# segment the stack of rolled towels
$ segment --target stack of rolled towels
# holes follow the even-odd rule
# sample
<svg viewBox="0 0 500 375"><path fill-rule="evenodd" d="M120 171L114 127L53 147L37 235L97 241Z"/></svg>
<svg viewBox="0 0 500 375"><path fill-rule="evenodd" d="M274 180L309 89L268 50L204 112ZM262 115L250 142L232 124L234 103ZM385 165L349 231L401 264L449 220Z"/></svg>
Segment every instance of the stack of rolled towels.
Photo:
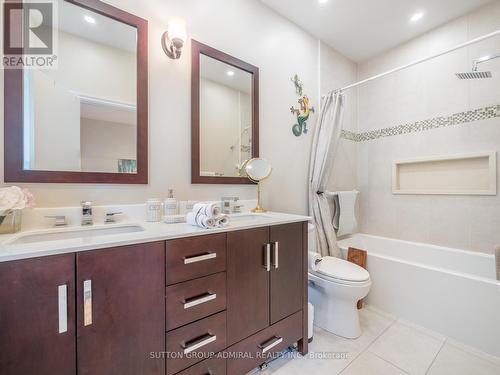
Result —
<svg viewBox="0 0 500 375"><path fill-rule="evenodd" d="M229 220L228 216L221 213L220 208L217 203L211 202L205 203L198 203L193 206L193 211L187 214L187 223L191 225L196 226L203 228L208 229L227 226L229 224Z"/></svg>

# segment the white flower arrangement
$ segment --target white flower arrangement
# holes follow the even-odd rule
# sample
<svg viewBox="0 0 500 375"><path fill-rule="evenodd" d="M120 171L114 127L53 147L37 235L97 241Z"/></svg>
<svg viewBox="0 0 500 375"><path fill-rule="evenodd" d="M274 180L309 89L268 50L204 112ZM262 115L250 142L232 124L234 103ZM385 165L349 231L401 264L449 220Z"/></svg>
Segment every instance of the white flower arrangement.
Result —
<svg viewBox="0 0 500 375"><path fill-rule="evenodd" d="M0 218L4 217L3 218L15 210L22 210L26 208L31 208L35 206L34 197L27 189L22 189L16 186L9 187L0 188Z"/></svg>

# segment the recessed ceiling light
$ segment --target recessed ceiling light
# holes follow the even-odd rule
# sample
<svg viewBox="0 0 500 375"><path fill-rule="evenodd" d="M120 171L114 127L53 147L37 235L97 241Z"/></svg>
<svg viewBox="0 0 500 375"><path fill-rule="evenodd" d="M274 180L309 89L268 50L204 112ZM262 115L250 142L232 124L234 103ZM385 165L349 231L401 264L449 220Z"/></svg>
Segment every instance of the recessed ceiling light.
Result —
<svg viewBox="0 0 500 375"><path fill-rule="evenodd" d="M326 4L329 0L319 0L317 1L321 4Z"/></svg>
<svg viewBox="0 0 500 375"><path fill-rule="evenodd" d="M85 14L84 19L85 21L91 24L95 24L96 22L96 21L93 17L86 15Z"/></svg>
<svg viewBox="0 0 500 375"><path fill-rule="evenodd" d="M419 21L423 18L424 14L423 12L418 12L411 16L410 21L410 22L414 23Z"/></svg>
<svg viewBox="0 0 500 375"><path fill-rule="evenodd" d="M225 73L229 76L234 76L235 74L235 72L230 70Z"/></svg>

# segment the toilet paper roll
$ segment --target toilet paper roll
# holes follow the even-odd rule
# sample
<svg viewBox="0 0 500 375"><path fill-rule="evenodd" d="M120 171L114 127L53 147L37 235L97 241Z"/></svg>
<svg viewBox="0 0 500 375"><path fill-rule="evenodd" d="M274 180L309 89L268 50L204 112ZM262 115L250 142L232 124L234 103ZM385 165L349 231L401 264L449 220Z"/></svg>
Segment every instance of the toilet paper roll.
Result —
<svg viewBox="0 0 500 375"><path fill-rule="evenodd" d="M308 266L310 270L317 271L319 270L321 259L322 261L322 256L321 258L320 254L313 252L309 252L308 255Z"/></svg>

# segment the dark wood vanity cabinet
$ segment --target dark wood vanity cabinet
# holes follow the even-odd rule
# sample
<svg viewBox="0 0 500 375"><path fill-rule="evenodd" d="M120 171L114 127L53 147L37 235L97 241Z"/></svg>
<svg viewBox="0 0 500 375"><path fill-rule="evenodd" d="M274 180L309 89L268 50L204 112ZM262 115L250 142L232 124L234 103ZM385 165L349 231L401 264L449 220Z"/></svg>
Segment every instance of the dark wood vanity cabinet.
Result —
<svg viewBox="0 0 500 375"><path fill-rule="evenodd" d="M166 360L167 375L180 374L242 375L294 343L299 341L299 351L307 353L307 279L305 275L307 268L307 223L299 223L263 227L197 237L167 241L166 290L167 330L166 340L168 353L175 353L177 358ZM182 354L187 352L195 354L194 358Z"/></svg>
<svg viewBox="0 0 500 375"><path fill-rule="evenodd" d="M270 356L298 341L300 352L307 353L307 223L302 222L149 243L0 263L0 375L34 374L41 375L165 375L242 375L262 363ZM237 352L246 352L246 359L235 357Z"/></svg>
<svg viewBox="0 0 500 375"><path fill-rule="evenodd" d="M0 263L0 374L7 375L35 374L40 375L72 375L76 373L75 306L75 285L74 254L69 254Z"/></svg>
<svg viewBox="0 0 500 375"><path fill-rule="evenodd" d="M270 280L269 274L264 265L266 261L266 246L269 242L269 227L265 227L228 233L227 240L228 245L227 296L228 311L227 320L228 333L227 338L228 346L233 344L267 327L269 323L270 294L269 290Z"/></svg>
<svg viewBox="0 0 500 375"><path fill-rule="evenodd" d="M164 302L165 258L165 242L149 243L115 248L0 263L0 375L19 375L23 374L52 375L110 375L165 374L164 358L157 359L151 352L165 352L165 306Z"/></svg>
<svg viewBox="0 0 500 375"><path fill-rule="evenodd" d="M227 284L228 294L228 344L233 344L303 309L304 294L303 253L303 223L295 223L228 233L228 280Z"/></svg>
<svg viewBox="0 0 500 375"><path fill-rule="evenodd" d="M135 245L78 253L76 257L77 303L77 349L78 353L77 370L78 375L107 375L114 374L127 375L148 374L155 375L164 374L164 360L157 357L156 353L162 354L165 349L165 307L164 303L165 293L164 285L165 275L165 242Z"/></svg>
<svg viewBox="0 0 500 375"><path fill-rule="evenodd" d="M303 254L307 252L307 248L304 248L303 239L303 223L295 223L293 224L280 225L270 227L270 241L272 245L272 260L270 276L270 324L274 324L296 312L303 309L304 294L303 290L305 271L303 268Z"/></svg>

